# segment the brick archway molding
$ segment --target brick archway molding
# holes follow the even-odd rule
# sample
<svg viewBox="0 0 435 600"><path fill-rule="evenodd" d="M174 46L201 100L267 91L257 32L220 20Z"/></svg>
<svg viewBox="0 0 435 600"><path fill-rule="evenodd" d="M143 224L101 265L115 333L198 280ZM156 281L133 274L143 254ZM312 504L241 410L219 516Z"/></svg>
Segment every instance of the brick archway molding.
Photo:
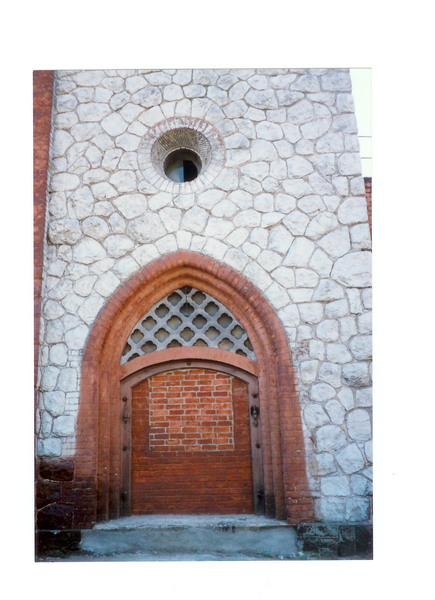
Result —
<svg viewBox="0 0 435 600"><path fill-rule="evenodd" d="M281 324L270 304L252 284L233 269L208 257L187 251L180 251L152 262L134 275L109 299L99 315L91 331L83 360L75 461L75 474L70 493L75 497L73 527L92 527L96 522L120 517L120 431L121 413L120 380L134 368L143 368L148 361L162 361L192 357L199 351L202 358L231 363L250 372L255 368L258 377L262 426L262 453L266 515L286 520L290 525L314 521L313 501L306 476L305 453L299 401L287 339ZM185 285L195 287L209 294L226 306L244 327L250 339L257 358L257 363L228 351L199 348L175 348L140 357L121 367L119 362L127 338L135 324L154 305L173 291Z"/></svg>

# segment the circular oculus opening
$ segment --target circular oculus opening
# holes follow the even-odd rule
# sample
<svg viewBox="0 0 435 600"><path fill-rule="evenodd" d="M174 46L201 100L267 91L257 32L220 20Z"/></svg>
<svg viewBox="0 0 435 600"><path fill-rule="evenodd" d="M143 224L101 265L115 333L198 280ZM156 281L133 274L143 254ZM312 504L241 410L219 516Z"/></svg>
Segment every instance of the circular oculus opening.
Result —
<svg viewBox="0 0 435 600"><path fill-rule="evenodd" d="M151 129L143 139L139 148L138 157L139 167L144 175L145 181L154 188L177 193L199 189L215 178L222 169L225 158L225 146L218 131L211 125L203 120L191 117L174 117L158 123Z"/></svg>
<svg viewBox="0 0 435 600"><path fill-rule="evenodd" d="M182 183L192 181L197 178L201 171L202 166L202 162L200 157L197 153L189 149L181 148L171 152L166 158L164 162L164 173L169 179L177 183Z"/></svg>
<svg viewBox="0 0 435 600"><path fill-rule="evenodd" d="M210 163L212 155L210 142L202 132L193 129L181 127L167 131L158 137L151 149L151 160L157 172L167 179L180 184L191 181L197 178L201 173L205 171Z"/></svg>

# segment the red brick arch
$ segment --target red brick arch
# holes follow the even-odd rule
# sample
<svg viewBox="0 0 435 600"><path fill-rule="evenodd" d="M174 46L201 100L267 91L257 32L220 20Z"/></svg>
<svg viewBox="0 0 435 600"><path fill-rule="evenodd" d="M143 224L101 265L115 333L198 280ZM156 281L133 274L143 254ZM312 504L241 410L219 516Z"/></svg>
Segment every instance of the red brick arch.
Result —
<svg viewBox="0 0 435 600"><path fill-rule="evenodd" d="M75 508L74 523L78 526L91 526L95 521L118 517L120 501L120 380L132 366L121 368L119 362L127 338L137 321L160 300L183 285L195 287L209 294L226 306L246 330L256 354L262 424L262 453L267 513L294 524L313 521L313 503L306 475L305 453L299 402L287 339L281 324L270 304L252 284L231 268L208 257L191 252L181 251L157 260L137 272L109 299L97 318L89 337L83 361L77 434L75 482L88 490L88 499ZM210 359L215 352L215 358L242 363L249 360L232 353L210 349ZM177 349L173 348L173 358L177 358ZM160 353L171 354L171 349Z"/></svg>

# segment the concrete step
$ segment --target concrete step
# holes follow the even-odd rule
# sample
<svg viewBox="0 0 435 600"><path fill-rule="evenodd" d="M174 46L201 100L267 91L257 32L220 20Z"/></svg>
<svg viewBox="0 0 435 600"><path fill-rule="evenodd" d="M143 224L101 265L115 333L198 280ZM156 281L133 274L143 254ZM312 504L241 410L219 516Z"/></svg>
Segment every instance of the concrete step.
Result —
<svg viewBox="0 0 435 600"><path fill-rule="evenodd" d="M295 528L285 522L254 515L150 515L129 517L98 524L91 530L83 530L80 546L81 552L101 556L125 553L154 553L182 556L222 554L233 557L241 556L274 557L288 557L297 555L300 549Z"/></svg>

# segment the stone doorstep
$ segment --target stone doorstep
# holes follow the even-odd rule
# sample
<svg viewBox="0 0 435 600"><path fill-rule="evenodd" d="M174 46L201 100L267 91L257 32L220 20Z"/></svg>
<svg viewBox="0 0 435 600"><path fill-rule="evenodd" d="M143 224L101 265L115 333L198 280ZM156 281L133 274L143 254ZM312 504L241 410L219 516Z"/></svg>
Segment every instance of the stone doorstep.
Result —
<svg viewBox="0 0 435 600"><path fill-rule="evenodd" d="M87 557L116 560L116 555L121 560L136 560L135 556L140 555L142 560L167 560L196 560L214 560L212 556L228 560L242 560L267 558L301 558L306 553L322 558L372 558L372 524L313 523L296 526L262 516L248 515L149 515L128 517L97 524L93 529L77 531L37 531L39 556L52 556L69 554L71 560Z"/></svg>
<svg viewBox="0 0 435 600"><path fill-rule="evenodd" d="M290 526L284 521L277 521L260 516L248 515L187 515L183 516L167 515L151 515L125 518L98 524L91 530L83 530L80 547L82 551L105 555L115 552L130 552L147 551L184 554L218 552L232 555L237 554L292 555L298 553L300 549L295 528Z"/></svg>
<svg viewBox="0 0 435 600"><path fill-rule="evenodd" d="M148 529L153 528L160 529L177 527L204 528L220 529L224 527L253 528L288 527L286 520L277 520L263 516L258 516L250 514L244 515L225 515L221 514L211 515L174 515L162 514L160 515L141 515L121 518L96 524L92 531L101 530L126 530L146 528Z"/></svg>

